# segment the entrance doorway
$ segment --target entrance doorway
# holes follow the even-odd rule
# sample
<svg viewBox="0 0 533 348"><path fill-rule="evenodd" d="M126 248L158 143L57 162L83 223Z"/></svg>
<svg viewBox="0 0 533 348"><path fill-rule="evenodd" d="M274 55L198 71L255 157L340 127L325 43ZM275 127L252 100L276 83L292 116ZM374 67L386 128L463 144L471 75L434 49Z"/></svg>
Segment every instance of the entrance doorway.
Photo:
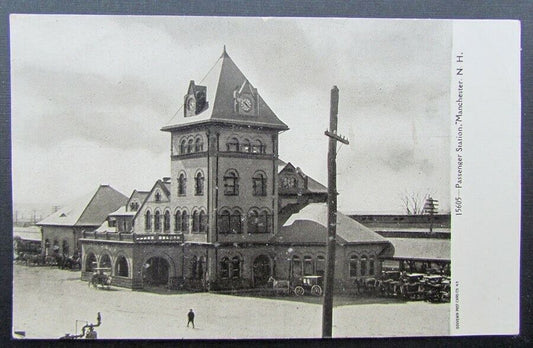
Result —
<svg viewBox="0 0 533 348"><path fill-rule="evenodd" d="M154 287L167 286L169 282L169 271L170 267L168 261L161 257L151 257L143 266L143 287Z"/></svg>
<svg viewBox="0 0 533 348"><path fill-rule="evenodd" d="M253 279L254 287L264 287L266 286L271 275L271 262L269 257L265 255L259 255L253 262Z"/></svg>

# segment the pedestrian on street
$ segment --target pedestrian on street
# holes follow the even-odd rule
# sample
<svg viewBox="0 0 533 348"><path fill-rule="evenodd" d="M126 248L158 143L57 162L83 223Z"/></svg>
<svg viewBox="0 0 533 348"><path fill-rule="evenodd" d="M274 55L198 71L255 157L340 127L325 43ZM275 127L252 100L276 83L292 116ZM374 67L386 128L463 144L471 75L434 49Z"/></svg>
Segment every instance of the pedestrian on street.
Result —
<svg viewBox="0 0 533 348"><path fill-rule="evenodd" d="M190 309L190 310L187 315L188 318L187 327L189 327L189 324L192 323L192 327L195 328L194 322L195 312L194 314L193 309Z"/></svg>

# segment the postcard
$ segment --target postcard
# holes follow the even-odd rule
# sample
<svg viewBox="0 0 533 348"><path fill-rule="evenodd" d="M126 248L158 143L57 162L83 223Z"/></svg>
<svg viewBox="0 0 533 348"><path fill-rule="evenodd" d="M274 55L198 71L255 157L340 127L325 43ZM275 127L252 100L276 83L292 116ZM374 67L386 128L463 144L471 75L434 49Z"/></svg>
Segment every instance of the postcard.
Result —
<svg viewBox="0 0 533 348"><path fill-rule="evenodd" d="M520 189L520 22L504 20L464 20L53 15L10 15L11 106L13 182L13 338L28 339L202 339L391 337L517 334L519 329Z"/></svg>

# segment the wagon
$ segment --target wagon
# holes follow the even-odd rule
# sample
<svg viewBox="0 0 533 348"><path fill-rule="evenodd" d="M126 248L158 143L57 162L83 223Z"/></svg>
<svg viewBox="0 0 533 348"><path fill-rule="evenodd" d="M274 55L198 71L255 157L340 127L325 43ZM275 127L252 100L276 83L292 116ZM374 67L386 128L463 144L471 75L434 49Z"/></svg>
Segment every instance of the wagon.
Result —
<svg viewBox="0 0 533 348"><path fill-rule="evenodd" d="M110 275L111 269L109 268L95 268L93 269L94 273L92 275L88 285L91 286L91 285L97 289L98 289L98 285L99 286L103 288L109 289L111 284L112 278Z"/></svg>
<svg viewBox="0 0 533 348"><path fill-rule="evenodd" d="M294 287L294 293L298 296L302 296L307 293L316 296L321 296L323 293L323 287L322 289L323 280L322 276L314 275L309 276L305 276L301 277L301 282Z"/></svg>

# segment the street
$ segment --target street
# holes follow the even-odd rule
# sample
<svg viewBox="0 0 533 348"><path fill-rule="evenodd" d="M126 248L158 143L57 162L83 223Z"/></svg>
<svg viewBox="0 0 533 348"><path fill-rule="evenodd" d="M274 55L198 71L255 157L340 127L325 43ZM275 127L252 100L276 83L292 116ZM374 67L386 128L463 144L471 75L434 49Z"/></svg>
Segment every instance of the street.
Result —
<svg viewBox="0 0 533 348"><path fill-rule="evenodd" d="M261 338L321 338L322 307L318 299L264 298L203 293L158 294L113 287L109 290L89 288L87 282L81 282L79 273L46 267L30 267L14 264L13 319L13 331L26 331L26 338L59 338L67 333L78 334L85 322L96 323L97 311L102 313L102 325L96 329L99 338L159 338L172 339ZM409 302L343 298L335 297L333 315L333 337L403 336L443 336L449 333L449 303L433 304L421 301ZM187 312L192 308L196 314L195 321L196 329L187 328Z"/></svg>

